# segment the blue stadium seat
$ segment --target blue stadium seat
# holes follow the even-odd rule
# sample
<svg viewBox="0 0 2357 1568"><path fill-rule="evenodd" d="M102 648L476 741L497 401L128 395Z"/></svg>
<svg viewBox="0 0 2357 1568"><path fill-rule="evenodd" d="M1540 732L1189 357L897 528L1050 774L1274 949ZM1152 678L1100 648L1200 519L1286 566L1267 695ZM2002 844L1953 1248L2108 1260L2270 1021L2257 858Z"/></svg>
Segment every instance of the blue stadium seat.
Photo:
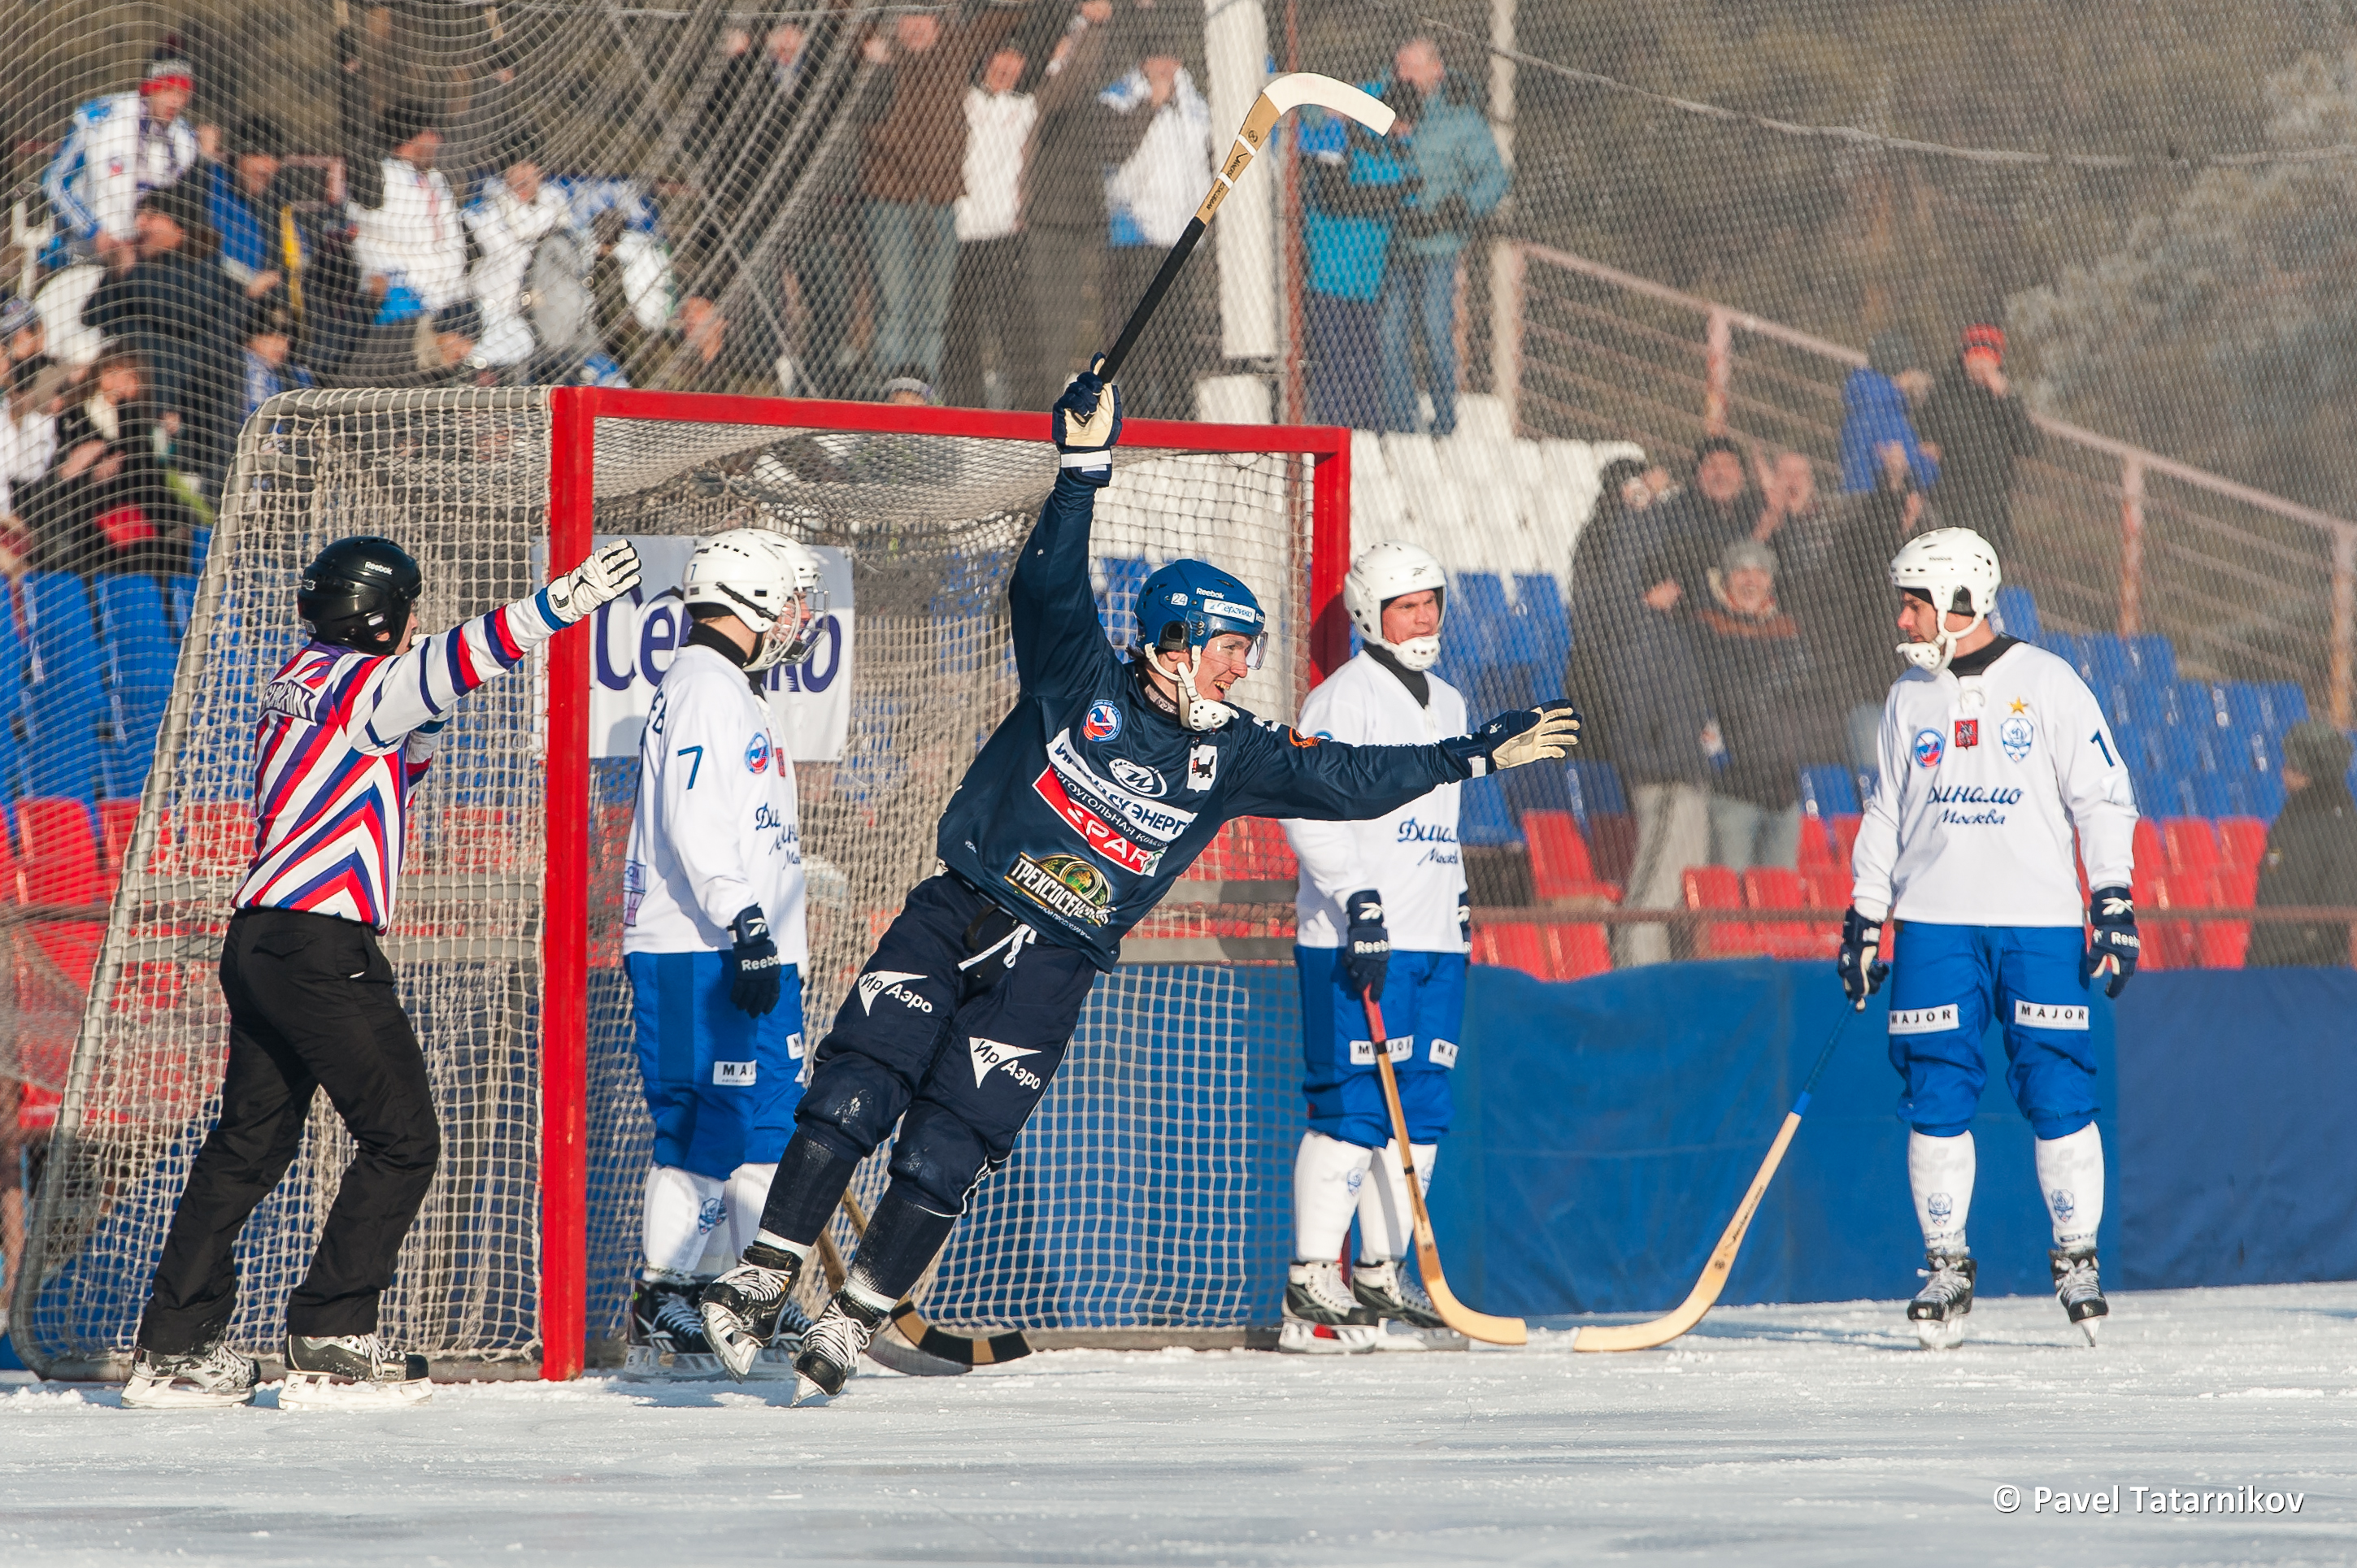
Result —
<svg viewBox="0 0 2357 1568"><path fill-rule="evenodd" d="M1569 656L1571 634L1565 601L1555 576L1547 574L1518 574L1515 578L1517 599L1516 615L1527 629L1529 647L1528 659L1540 672L1551 672L1551 679L1543 682L1544 695L1555 695Z"/></svg>
<svg viewBox="0 0 2357 1568"><path fill-rule="evenodd" d="M1996 591L1996 618L2001 630L2021 640L2042 644L2039 617L2034 598L2029 589L2018 586L2005 586Z"/></svg>
<svg viewBox="0 0 2357 1568"><path fill-rule="evenodd" d="M1541 764L1512 769L1501 776L1508 805L1517 823L1531 810L1575 812L1575 802L1565 770Z"/></svg>
<svg viewBox="0 0 2357 1568"><path fill-rule="evenodd" d="M1470 646L1470 663L1478 667L1528 662L1531 654L1523 650L1502 581L1495 573L1469 572L1456 575L1448 613L1448 627L1460 651Z"/></svg>
<svg viewBox="0 0 2357 1568"><path fill-rule="evenodd" d="M113 575L96 578L101 650L106 665L109 686L118 692L129 688L154 688L168 691L177 657L175 640L166 619L162 595L155 579L145 575Z"/></svg>
<svg viewBox="0 0 2357 1568"><path fill-rule="evenodd" d="M2269 725L2277 735L2308 719L2309 713L2303 687L2295 682L2266 682L2258 685L2257 690Z"/></svg>
<svg viewBox="0 0 2357 1568"><path fill-rule="evenodd" d="M165 579L164 596L167 608L169 630L176 640L187 632L192 615L198 580L193 575L173 575Z"/></svg>
<svg viewBox="0 0 2357 1568"><path fill-rule="evenodd" d="M2174 683L2177 678L2174 650L2166 638L2152 636L2122 637L2109 634L2094 634L2081 639L2079 644L2087 676L2100 697L2108 697L2113 691Z"/></svg>
<svg viewBox="0 0 2357 1568"><path fill-rule="evenodd" d="M200 527L191 530L191 567L197 574L201 575L209 555L210 544L214 531L209 527Z"/></svg>
<svg viewBox="0 0 2357 1568"><path fill-rule="evenodd" d="M1135 602L1138 592L1151 573L1151 564L1142 558L1108 557L1098 560L1104 584L1095 596L1100 620L1114 646L1126 648L1132 640L1135 630Z"/></svg>
<svg viewBox="0 0 2357 1568"><path fill-rule="evenodd" d="M1846 765L1811 765L1799 769L1800 800L1805 815L1828 820L1836 815L1857 813L1860 810L1856 776Z"/></svg>
<svg viewBox="0 0 2357 1568"><path fill-rule="evenodd" d="M1501 787L1502 776L1489 776L1466 781L1460 794L1459 841L1470 847L1497 847L1521 842L1521 834Z"/></svg>
<svg viewBox="0 0 2357 1568"><path fill-rule="evenodd" d="M1591 817L1597 815L1622 815L1630 812L1628 799L1616 769L1610 762L1579 759L1566 762L1565 771L1572 800L1572 810L1584 833L1592 833Z"/></svg>
<svg viewBox="0 0 2357 1568"><path fill-rule="evenodd" d="M31 649L19 709L23 727L18 781L20 794L93 800L98 780L100 722L106 710L102 662L92 628L89 597L80 578L60 574L31 574L24 581L24 604Z"/></svg>
<svg viewBox="0 0 2357 1568"><path fill-rule="evenodd" d="M2085 677L2087 671L2087 661L2083 650L2083 639L2078 634L2050 630L2042 639L2040 645Z"/></svg>
<svg viewBox="0 0 2357 1568"><path fill-rule="evenodd" d="M997 563L992 556L953 553L945 564L941 578L929 599L928 613L934 620L963 620L987 617L998 592Z"/></svg>

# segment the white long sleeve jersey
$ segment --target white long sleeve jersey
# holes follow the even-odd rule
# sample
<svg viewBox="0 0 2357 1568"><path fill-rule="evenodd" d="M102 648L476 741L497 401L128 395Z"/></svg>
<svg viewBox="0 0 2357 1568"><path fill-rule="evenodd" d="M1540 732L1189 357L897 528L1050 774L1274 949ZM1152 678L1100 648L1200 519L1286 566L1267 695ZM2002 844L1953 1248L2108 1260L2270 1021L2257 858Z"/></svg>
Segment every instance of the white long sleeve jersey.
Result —
<svg viewBox="0 0 2357 1568"><path fill-rule="evenodd" d="M1391 944L1401 951L1467 952L1468 947L1458 918L1459 897L1466 886L1458 834L1460 785L1451 781L1383 817L1357 822L1286 821L1283 827L1302 869L1297 901L1297 943L1308 948L1340 948L1348 928L1344 902L1351 893L1372 888L1381 896ZM1467 707L1461 693L1436 676L1427 675L1430 705L1420 705L1396 675L1362 651L1312 691L1303 703L1298 728L1305 733L1355 745L1424 745L1468 732Z"/></svg>
<svg viewBox="0 0 2357 1568"><path fill-rule="evenodd" d="M62 227L78 238L91 241L102 233L126 242L135 237L135 215L137 199L143 193L173 186L194 166L199 151L196 134L184 115L166 124L149 117L136 91L96 98L77 108L64 141L44 177L44 189Z"/></svg>
<svg viewBox="0 0 2357 1568"><path fill-rule="evenodd" d="M421 174L408 162L388 156L382 160L382 206L372 209L347 204L356 225L350 255L361 277L379 276L413 290L428 311L437 311L468 296L466 228L447 177L437 168Z"/></svg>
<svg viewBox="0 0 2357 1568"><path fill-rule="evenodd" d="M739 668L711 648L691 645L681 649L657 687L640 743L640 782L625 869L624 951L670 953L726 950L735 944L729 923L749 905L762 908L783 962L802 965L807 959L804 878L792 768L771 735L770 713Z"/></svg>
<svg viewBox="0 0 2357 1568"><path fill-rule="evenodd" d="M1880 778L1865 811L1853 854L1854 906L1866 918L1974 926L2077 927L2084 908L2073 861L2074 827L2092 887L2130 885L2136 810L2129 778L2095 697L2069 664L2037 647L2017 643L1975 675L1911 670L1893 683L1879 731Z"/></svg>

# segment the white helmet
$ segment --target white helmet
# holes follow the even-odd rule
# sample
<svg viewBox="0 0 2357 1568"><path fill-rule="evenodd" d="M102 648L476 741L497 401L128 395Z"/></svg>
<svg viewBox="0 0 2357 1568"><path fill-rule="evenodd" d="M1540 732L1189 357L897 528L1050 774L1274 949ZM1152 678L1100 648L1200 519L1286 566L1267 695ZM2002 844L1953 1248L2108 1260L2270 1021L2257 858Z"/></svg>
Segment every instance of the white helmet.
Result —
<svg viewBox="0 0 2357 1568"><path fill-rule="evenodd" d="M1989 544L1972 529L1953 527L1931 530L1909 541L1892 559L1889 575L1894 588L1921 590L1942 613L1941 627L1934 642L1901 644L1896 650L1919 667L1935 673L1945 669L1953 657L1956 640L1985 621L1993 608L2002 578L1999 562ZM1974 621L1961 632L1950 632L1944 623L1949 613L1969 614Z"/></svg>
<svg viewBox="0 0 2357 1568"><path fill-rule="evenodd" d="M762 529L737 529L703 540L693 554L682 584L686 607L710 606L732 614L760 637L745 667L748 671L761 671L780 662L795 663L808 657L813 648L809 635L816 619L827 608L822 564L814 553L798 542Z"/></svg>
<svg viewBox="0 0 2357 1568"><path fill-rule="evenodd" d="M1388 542L1373 544L1356 557L1346 577L1343 595L1346 608L1363 641L1385 648L1405 669L1420 671L1429 669L1437 660L1441 648L1437 632L1395 645L1386 640L1382 628L1383 607L1389 600L1424 590L1432 590L1445 618L1447 577L1437 560L1426 551L1412 544Z"/></svg>

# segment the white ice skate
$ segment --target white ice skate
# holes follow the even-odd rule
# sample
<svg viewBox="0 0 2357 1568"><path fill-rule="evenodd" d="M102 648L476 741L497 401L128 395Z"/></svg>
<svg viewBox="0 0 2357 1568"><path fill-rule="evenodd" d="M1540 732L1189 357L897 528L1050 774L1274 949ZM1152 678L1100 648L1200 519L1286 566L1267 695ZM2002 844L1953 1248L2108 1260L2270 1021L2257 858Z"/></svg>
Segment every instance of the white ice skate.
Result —
<svg viewBox="0 0 2357 1568"><path fill-rule="evenodd" d="M800 1256L758 1242L745 1250L744 1262L705 1287L700 1296L700 1311L709 1346L730 1376L740 1381L754 1377L764 1349L770 1346L802 1265Z"/></svg>
<svg viewBox="0 0 2357 1568"><path fill-rule="evenodd" d="M281 1410L307 1409L405 1408L428 1403L433 1396L425 1356L390 1349L376 1334L314 1337L289 1334L285 1341L286 1371L277 1401Z"/></svg>
<svg viewBox="0 0 2357 1568"><path fill-rule="evenodd" d="M724 1370L719 1358L712 1349L695 1298L699 1286L682 1283L640 1281L634 1289L622 1376L630 1380L702 1380L720 1378Z"/></svg>
<svg viewBox="0 0 2357 1568"><path fill-rule="evenodd" d="M1404 1273L1397 1260L1372 1261L1361 1259L1352 1269L1351 1287L1357 1302L1375 1314L1380 1324L1374 1348L1385 1351L1413 1351L1468 1348L1468 1339L1446 1325L1418 1282Z"/></svg>
<svg viewBox="0 0 2357 1568"><path fill-rule="evenodd" d="M1927 1268L1919 1272L1927 1281L1909 1305L1908 1314L1924 1348L1937 1349L1953 1348L1963 1344L1972 1306L1976 1264L1967 1254L1934 1251L1927 1253Z"/></svg>
<svg viewBox="0 0 2357 1568"><path fill-rule="evenodd" d="M2091 1347L2097 1343L2097 1331L2108 1313L2108 1305L2101 1290L2096 1252L2092 1246L2078 1250L2050 1249L2050 1262L2056 1293L2071 1321L2080 1328Z"/></svg>
<svg viewBox="0 0 2357 1568"><path fill-rule="evenodd" d="M1289 1353L1335 1355L1365 1353L1375 1349L1382 1329L1376 1312L1358 1300L1343 1279L1337 1260L1295 1260L1290 1265L1277 1349Z"/></svg>
<svg viewBox="0 0 2357 1568"><path fill-rule="evenodd" d="M224 1340L218 1338L188 1353L163 1354L142 1348L135 1352L134 1366L121 1398L126 1409L153 1410L227 1408L252 1402L260 1377L259 1363L229 1348Z"/></svg>
<svg viewBox="0 0 2357 1568"><path fill-rule="evenodd" d="M802 1337L802 1348L792 1363L798 1378L794 1403L823 1402L838 1395L856 1367L863 1353L888 1316L886 1310L873 1308L839 1291Z"/></svg>

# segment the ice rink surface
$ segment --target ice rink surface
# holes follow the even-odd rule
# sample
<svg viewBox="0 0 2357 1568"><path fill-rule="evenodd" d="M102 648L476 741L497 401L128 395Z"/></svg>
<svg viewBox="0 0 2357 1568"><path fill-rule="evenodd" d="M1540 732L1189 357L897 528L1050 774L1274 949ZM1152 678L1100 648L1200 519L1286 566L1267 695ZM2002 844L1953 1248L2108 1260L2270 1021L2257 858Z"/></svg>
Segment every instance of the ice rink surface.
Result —
<svg viewBox="0 0 2357 1568"><path fill-rule="evenodd" d="M799 1563L1428 1564L1653 1561L1727 1563L2191 1564L2357 1563L2357 1283L2119 1295L2101 1349L2085 1349L2049 1297L1982 1301L1964 1349L1921 1351L1893 1303L1724 1309L1663 1351L1576 1356L1555 1333L1521 1350L1313 1359L1248 1352L1059 1352L951 1380L863 1375L828 1407L783 1409L783 1394L718 1386L483 1384L439 1389L431 1406L405 1412L298 1414L264 1407L188 1414L124 1412L111 1387L0 1385L0 1563L593 1563L647 1567L781 1560ZM2300 1494L2294 1514L2138 1513L2136 1487L2149 1492ZM2117 1487L2122 1513L2057 1516L2040 1487L2088 1498ZM2020 1487L2018 1512L1999 1512L1998 1487Z"/></svg>

